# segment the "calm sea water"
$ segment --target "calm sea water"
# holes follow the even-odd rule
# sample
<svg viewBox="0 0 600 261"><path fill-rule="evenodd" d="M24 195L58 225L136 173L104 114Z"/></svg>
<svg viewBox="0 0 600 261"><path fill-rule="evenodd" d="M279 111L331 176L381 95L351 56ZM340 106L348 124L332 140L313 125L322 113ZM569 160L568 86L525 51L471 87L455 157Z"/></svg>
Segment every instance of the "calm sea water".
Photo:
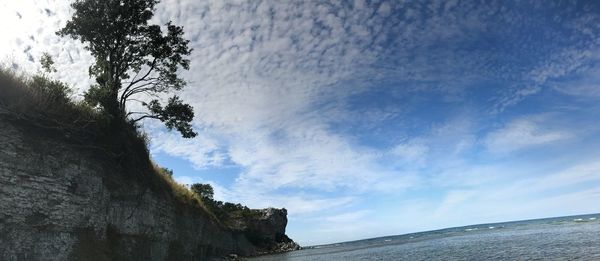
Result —
<svg viewBox="0 0 600 261"><path fill-rule="evenodd" d="M600 214L586 215L477 225L379 238L336 244L320 246L310 249L301 250L280 255L266 256L248 259L254 261L288 260L299 261L312 260L317 261L328 260L600 260Z"/></svg>

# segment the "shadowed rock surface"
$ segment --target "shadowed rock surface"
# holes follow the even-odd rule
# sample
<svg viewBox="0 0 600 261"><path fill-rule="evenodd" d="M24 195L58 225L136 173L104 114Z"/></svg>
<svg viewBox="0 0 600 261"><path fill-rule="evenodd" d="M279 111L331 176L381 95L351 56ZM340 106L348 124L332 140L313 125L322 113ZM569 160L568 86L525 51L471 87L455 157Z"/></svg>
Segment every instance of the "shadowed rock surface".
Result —
<svg viewBox="0 0 600 261"><path fill-rule="evenodd" d="M291 251L300 249L300 246L292 240L285 234L285 230L287 223L287 209L282 209L268 208L260 211L261 215L254 218L243 220L239 223L237 229L244 232L250 241L260 249L261 253L273 253Z"/></svg>

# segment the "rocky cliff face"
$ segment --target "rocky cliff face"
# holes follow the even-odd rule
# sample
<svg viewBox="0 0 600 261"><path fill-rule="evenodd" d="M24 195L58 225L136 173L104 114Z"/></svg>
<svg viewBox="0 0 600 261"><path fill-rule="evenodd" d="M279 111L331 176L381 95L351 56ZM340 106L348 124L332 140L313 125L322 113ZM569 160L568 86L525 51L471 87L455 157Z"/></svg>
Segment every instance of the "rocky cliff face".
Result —
<svg viewBox="0 0 600 261"><path fill-rule="evenodd" d="M240 223L238 229L244 232L249 240L260 249L261 253L267 253L291 251L300 249L301 247L284 234L287 223L287 209L280 209L268 208L260 211L260 215L258 217L246 220Z"/></svg>
<svg viewBox="0 0 600 261"><path fill-rule="evenodd" d="M126 173L120 173L113 160L92 149L70 144L64 135L14 122L0 115L0 260L206 260L211 257L225 255L233 253L244 256L285 248L292 249L298 246L285 236L286 210L266 209L261 217L243 222L245 226L235 229L225 228L207 216L206 212L183 204L167 193L155 192L142 182L124 178Z"/></svg>

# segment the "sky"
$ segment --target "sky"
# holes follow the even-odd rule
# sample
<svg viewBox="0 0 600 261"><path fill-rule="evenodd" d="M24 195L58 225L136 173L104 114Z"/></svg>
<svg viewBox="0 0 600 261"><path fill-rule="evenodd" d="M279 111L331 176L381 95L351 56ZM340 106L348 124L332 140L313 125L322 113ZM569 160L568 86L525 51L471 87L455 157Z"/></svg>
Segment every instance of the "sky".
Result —
<svg viewBox="0 0 600 261"><path fill-rule="evenodd" d="M196 114L193 124L199 134L195 139L185 139L150 120L143 124L152 141L150 147L155 162L174 170L174 178L183 184L210 183L215 189L215 199L245 204L252 208L275 207L288 209L288 235L302 245L322 244L472 224L600 212L600 12L600 1L335 1L225 1L163 0L157 7L153 22L163 24L170 20L183 27L193 49L190 70L180 73L190 84L179 95L194 107ZM53 55L57 63L55 77L76 87L78 100L91 82L86 72L93 59L80 43L54 35L72 14L67 1L41 0L16 1L0 0L0 23L4 25L0 42L0 58L5 66L32 73L40 71L39 59L44 51Z"/></svg>

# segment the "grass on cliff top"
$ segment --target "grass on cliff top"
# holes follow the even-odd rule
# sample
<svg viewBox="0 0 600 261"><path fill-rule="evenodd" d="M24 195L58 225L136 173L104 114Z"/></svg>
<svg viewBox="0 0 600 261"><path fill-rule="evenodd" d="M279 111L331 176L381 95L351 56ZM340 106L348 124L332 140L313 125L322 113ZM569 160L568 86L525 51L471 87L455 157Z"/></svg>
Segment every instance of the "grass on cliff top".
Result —
<svg viewBox="0 0 600 261"><path fill-rule="evenodd" d="M61 134L79 147L93 149L101 152L116 162L122 173L137 181L141 186L148 186L156 192L165 191L169 193L179 202L199 209L208 217L219 222L216 217L197 195L184 186L178 183L162 168L151 161L147 144L147 138L137 125L126 122L119 124L122 128L116 130L108 117L99 110L91 107L83 101L75 101L72 97L74 92L65 84L43 75L30 76L16 73L12 70L0 67L0 121L13 120L26 123L47 132L52 132Z"/></svg>
<svg viewBox="0 0 600 261"><path fill-rule="evenodd" d="M23 74L17 75L14 71L0 67L0 114L10 115L19 119L35 119L37 124L48 124L43 126L54 129L62 129L66 130L77 129L84 131L88 127L97 129L102 125L106 125L106 118L89 106L86 105L82 102L76 102L71 99L72 91L67 85L59 81L53 80L43 75L28 76Z"/></svg>
<svg viewBox="0 0 600 261"><path fill-rule="evenodd" d="M204 210L208 213L210 217L216 221L221 223L219 219L215 215L206 205L202 199L195 193L189 189L184 185L179 183L173 179L172 175L168 173L165 169L156 164L157 163L152 162L153 170L154 172L164 183L169 185L174 196L181 201L187 204L194 205Z"/></svg>

